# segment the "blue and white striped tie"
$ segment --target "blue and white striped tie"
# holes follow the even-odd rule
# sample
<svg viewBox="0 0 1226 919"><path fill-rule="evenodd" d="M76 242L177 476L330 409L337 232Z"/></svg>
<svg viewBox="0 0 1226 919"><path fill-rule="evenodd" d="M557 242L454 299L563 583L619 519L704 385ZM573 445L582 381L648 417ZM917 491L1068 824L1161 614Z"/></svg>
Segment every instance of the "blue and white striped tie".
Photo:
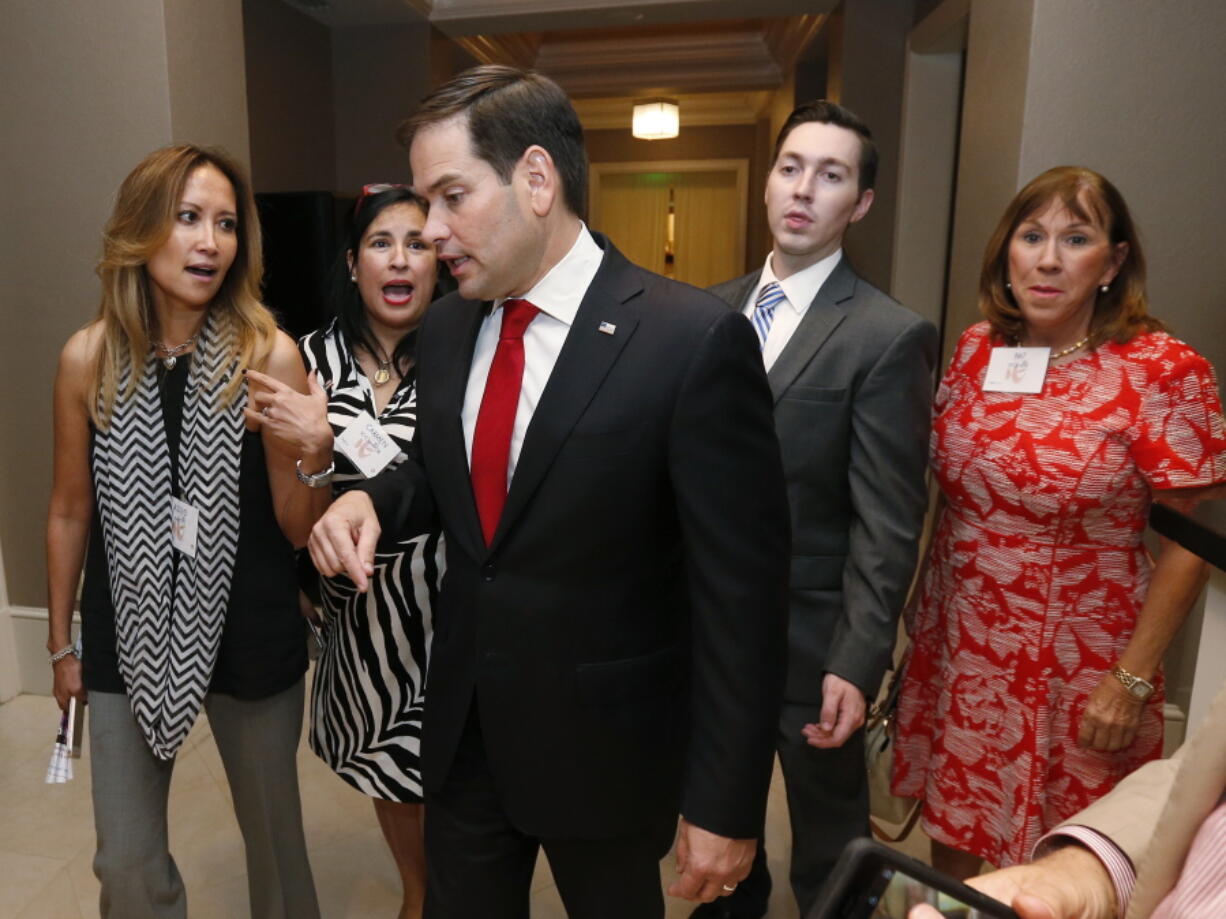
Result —
<svg viewBox="0 0 1226 919"><path fill-rule="evenodd" d="M770 282L762 288L758 295L751 318L752 323L760 340L760 349L764 349L776 309L780 303L786 301L786 296L778 282Z"/></svg>

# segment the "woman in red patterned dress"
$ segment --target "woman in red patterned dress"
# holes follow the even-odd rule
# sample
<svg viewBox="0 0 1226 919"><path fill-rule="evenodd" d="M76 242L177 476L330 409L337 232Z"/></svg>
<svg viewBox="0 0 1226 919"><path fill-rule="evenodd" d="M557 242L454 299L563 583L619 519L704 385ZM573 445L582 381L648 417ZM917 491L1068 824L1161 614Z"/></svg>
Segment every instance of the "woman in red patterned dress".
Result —
<svg viewBox="0 0 1226 919"><path fill-rule="evenodd" d="M1062 166L1036 177L1009 205L987 247L979 285L984 321L964 332L936 399L931 458L944 503L907 624L913 645L899 705L894 793L923 798L923 826L933 841L933 865L962 878L977 872L981 858L999 866L1023 861L1043 832L1108 791L1124 775L1162 752L1162 656L1206 578L1204 562L1165 540L1155 564L1140 541L1154 496L1185 498L1226 478L1226 433L1212 365L1146 313L1144 260L1127 206L1114 186L1091 170Z"/></svg>

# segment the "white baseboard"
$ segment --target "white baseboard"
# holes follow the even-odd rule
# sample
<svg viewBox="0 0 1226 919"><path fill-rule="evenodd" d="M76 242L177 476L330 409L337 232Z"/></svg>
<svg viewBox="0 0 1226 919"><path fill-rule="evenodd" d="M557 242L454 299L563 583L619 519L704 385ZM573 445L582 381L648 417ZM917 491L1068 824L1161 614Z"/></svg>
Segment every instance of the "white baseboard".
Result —
<svg viewBox="0 0 1226 919"><path fill-rule="evenodd" d="M16 646L12 615L7 605L0 605L0 703L5 702L17 695L21 690L19 661Z"/></svg>

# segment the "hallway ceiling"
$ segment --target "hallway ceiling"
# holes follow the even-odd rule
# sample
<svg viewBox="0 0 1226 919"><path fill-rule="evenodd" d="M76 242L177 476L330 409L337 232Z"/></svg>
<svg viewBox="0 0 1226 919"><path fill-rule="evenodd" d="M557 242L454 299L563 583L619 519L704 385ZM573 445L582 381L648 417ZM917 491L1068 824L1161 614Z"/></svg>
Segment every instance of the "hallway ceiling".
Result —
<svg viewBox="0 0 1226 919"><path fill-rule="evenodd" d="M621 2L606 0L404 0L450 36L580 28L609 28L754 17L782 17L831 12L838 0L625 0Z"/></svg>
<svg viewBox="0 0 1226 919"><path fill-rule="evenodd" d="M767 109L769 92L782 85L839 0L631 0L619 3L608 0L284 0L293 7L334 28L430 22L481 63L502 63L545 71L573 97L586 126L628 127L631 101L636 97L667 95L681 100L683 124L752 123Z"/></svg>
<svg viewBox="0 0 1226 919"><path fill-rule="evenodd" d="M771 89L779 87L825 19L823 15L807 15L781 19L736 19L630 27L604 27L553 31L453 36L454 40L481 63L502 63L539 68L559 83L573 98L654 94L707 93Z"/></svg>
<svg viewBox="0 0 1226 919"><path fill-rule="evenodd" d="M831 12L839 0L623 0L423 0L285 0L288 4L327 25L339 27L403 24L427 20L448 35L469 35L574 28L613 27L756 17L780 17Z"/></svg>

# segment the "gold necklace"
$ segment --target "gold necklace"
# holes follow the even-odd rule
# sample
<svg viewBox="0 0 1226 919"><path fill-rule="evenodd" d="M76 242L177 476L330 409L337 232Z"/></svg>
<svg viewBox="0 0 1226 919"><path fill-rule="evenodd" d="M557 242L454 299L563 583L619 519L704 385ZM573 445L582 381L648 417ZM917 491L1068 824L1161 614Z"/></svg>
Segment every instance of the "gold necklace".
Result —
<svg viewBox="0 0 1226 919"><path fill-rule="evenodd" d="M1070 346L1055 352L1049 355L1049 361L1055 360L1071 354L1085 346L1088 342L1090 337L1088 335Z"/></svg>
<svg viewBox="0 0 1226 919"><path fill-rule="evenodd" d="M376 370L373 376L372 381L375 386L381 386L386 384L392 377L391 371L394 355L385 360L381 359L382 348L380 348L380 354L369 352L371 357L376 361Z"/></svg>
<svg viewBox="0 0 1226 919"><path fill-rule="evenodd" d="M373 379L376 386L381 386L387 383L391 377L391 360L383 361L379 361L376 357L377 365L377 369Z"/></svg>

